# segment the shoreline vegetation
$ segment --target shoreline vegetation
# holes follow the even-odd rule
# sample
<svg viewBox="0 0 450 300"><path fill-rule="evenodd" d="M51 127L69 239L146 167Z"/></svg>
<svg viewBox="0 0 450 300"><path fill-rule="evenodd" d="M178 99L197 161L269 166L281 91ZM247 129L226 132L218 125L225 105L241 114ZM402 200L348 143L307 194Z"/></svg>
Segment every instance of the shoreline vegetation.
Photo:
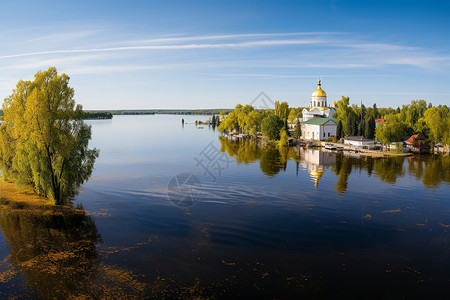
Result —
<svg viewBox="0 0 450 300"><path fill-rule="evenodd" d="M303 107L289 107L287 102L275 101L275 109L257 110L251 105L237 104L233 111L227 113L223 111L217 117L213 114L212 118L206 121L196 120L194 125L212 125L214 130L217 125L219 132L232 138L240 139L253 138L260 139L263 143L274 144L281 146L324 146L328 143L337 143L337 147L356 152L364 153L373 157L396 156L410 156L413 151L421 154L430 153L448 153L450 142L450 109L445 105L434 106L423 100L414 100L409 104L396 109L390 108L378 108L375 104L367 109L364 105L350 105L349 98L343 96L341 100L337 101L333 106L337 108L333 116L337 123L336 134L322 140L307 139L304 132L303 123L301 123ZM371 150L360 147L348 145L343 140L348 137L356 137L372 142L374 146ZM378 147L382 151L376 151ZM317 115L318 119L323 118ZM184 125L184 118L181 123Z"/></svg>
<svg viewBox="0 0 450 300"><path fill-rule="evenodd" d="M84 120L93 119L112 119L113 116L112 113L104 111L83 111L83 118Z"/></svg>
<svg viewBox="0 0 450 300"><path fill-rule="evenodd" d="M75 215L79 214L84 215L85 211L82 209L73 208L70 204L59 205L55 205L54 201L36 194L32 188L27 186L19 188L12 182L7 181L0 175L0 209L4 209L6 208L12 211L16 210L27 214L52 215L56 214L59 215Z"/></svg>

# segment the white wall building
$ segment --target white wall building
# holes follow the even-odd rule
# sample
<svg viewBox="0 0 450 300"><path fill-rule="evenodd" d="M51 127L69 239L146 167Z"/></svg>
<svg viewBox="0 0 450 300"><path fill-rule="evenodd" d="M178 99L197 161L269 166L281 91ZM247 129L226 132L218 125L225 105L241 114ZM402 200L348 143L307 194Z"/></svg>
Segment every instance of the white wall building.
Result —
<svg viewBox="0 0 450 300"><path fill-rule="evenodd" d="M307 121L301 123L302 129L302 138L308 140L322 140L327 139L331 137L336 137L337 123L335 120L328 118L314 118Z"/></svg>

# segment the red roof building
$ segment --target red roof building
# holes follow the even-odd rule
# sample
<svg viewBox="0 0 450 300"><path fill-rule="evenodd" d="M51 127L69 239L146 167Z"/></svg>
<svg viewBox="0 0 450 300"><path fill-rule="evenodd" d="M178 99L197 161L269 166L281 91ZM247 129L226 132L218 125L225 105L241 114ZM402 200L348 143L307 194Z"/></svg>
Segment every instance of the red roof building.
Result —
<svg viewBox="0 0 450 300"><path fill-rule="evenodd" d="M430 147L428 143L425 142L426 138L423 134L419 133L419 134L412 135L410 138L405 141L406 146L413 152L424 153L426 153L430 151Z"/></svg>
<svg viewBox="0 0 450 300"><path fill-rule="evenodd" d="M380 123L384 123L387 121L384 119L375 119L375 124L376 128Z"/></svg>

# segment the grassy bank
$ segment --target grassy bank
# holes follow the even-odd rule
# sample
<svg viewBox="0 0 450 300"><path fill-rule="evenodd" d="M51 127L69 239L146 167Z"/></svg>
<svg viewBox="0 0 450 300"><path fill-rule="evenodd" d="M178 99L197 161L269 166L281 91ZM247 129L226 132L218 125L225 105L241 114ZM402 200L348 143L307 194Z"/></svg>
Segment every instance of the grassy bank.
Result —
<svg viewBox="0 0 450 300"><path fill-rule="evenodd" d="M391 150L384 152L386 155L400 157L405 157L410 156L413 154L411 153L397 153L396 150Z"/></svg>
<svg viewBox="0 0 450 300"><path fill-rule="evenodd" d="M13 182L5 182L0 176L0 208L6 208L13 211L15 210L31 214L36 214L45 215L49 214L54 215L69 215L85 214L84 210L72 208L70 205L55 205L54 202L46 198L36 195L31 188L18 189Z"/></svg>

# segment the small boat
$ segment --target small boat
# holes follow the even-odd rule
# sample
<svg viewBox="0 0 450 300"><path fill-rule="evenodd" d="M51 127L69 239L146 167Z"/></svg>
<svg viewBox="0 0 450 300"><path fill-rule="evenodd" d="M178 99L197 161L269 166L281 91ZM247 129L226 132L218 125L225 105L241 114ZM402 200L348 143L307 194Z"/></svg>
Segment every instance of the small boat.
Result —
<svg viewBox="0 0 450 300"><path fill-rule="evenodd" d="M337 150L337 147L332 144L327 143L326 145L325 143L325 149L330 150Z"/></svg>

